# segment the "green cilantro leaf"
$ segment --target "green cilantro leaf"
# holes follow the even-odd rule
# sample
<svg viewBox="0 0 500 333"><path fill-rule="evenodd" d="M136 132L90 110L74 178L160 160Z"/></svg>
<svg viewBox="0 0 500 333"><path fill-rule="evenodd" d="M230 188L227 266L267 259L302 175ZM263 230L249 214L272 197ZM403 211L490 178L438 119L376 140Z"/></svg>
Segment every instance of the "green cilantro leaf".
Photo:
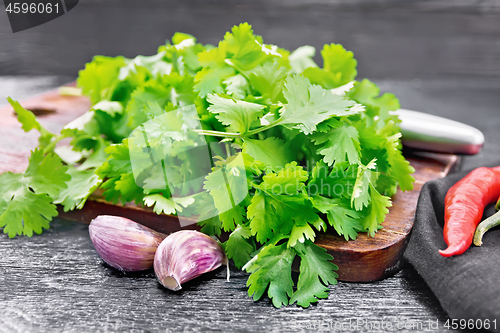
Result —
<svg viewBox="0 0 500 333"><path fill-rule="evenodd" d="M164 115L167 108L168 108L168 111L171 111L176 108L169 102L165 108L160 107L160 105L156 102L147 102L142 110L142 111L146 116L148 119L152 119L158 116Z"/></svg>
<svg viewBox="0 0 500 333"><path fill-rule="evenodd" d="M209 94L207 98L208 102L212 104L208 108L209 111L216 114L216 118L223 124L228 126L232 130L240 133L244 133L248 131L249 127L262 113L262 111L266 106L258 104L226 98L213 94Z"/></svg>
<svg viewBox="0 0 500 333"><path fill-rule="evenodd" d="M168 87L168 94L169 102L176 106L185 107L194 104L195 100L197 96L193 90L194 84L194 79L192 76L185 74L186 75L181 75L177 73L172 73L172 74L159 77L159 82Z"/></svg>
<svg viewBox="0 0 500 333"><path fill-rule="evenodd" d="M267 97L272 101L281 100L282 96L283 80L286 76L288 72L288 68L282 66L276 61L269 61L256 67L251 71L249 73L248 77L252 88L262 96Z"/></svg>
<svg viewBox="0 0 500 333"><path fill-rule="evenodd" d="M317 64L313 60L316 51L314 47L305 45L307 46L302 46L298 48L289 55L288 59L290 63L293 73L300 74L304 72L308 68L318 68Z"/></svg>
<svg viewBox="0 0 500 333"><path fill-rule="evenodd" d="M289 303L292 304L296 302L300 307L309 307L310 304L317 302L319 298L327 298L329 289L328 285L337 283L338 274L334 272L339 267L332 263L333 258L330 254L326 253L326 249L320 247L314 244L310 241L306 241L304 244L298 243L295 249L301 258L299 280L298 278L297 289L292 295Z"/></svg>
<svg viewBox="0 0 500 333"><path fill-rule="evenodd" d="M0 207L0 227L3 227L5 233L11 238L17 235L24 235L31 237L34 233L41 234L43 229L48 229L50 220L58 214L55 205L51 203L52 199L47 194L36 194L27 190L25 190L18 193L8 200L4 195L3 201ZM4 181L3 176L0 180Z"/></svg>
<svg viewBox="0 0 500 333"><path fill-rule="evenodd" d="M415 178L411 174L416 171L404 157L401 152L400 147L400 141L401 133L396 133L387 139L388 144L387 151L388 157L388 161L391 166L390 173L398 182L401 190L406 191L411 191L413 188L413 183L415 182Z"/></svg>
<svg viewBox="0 0 500 333"><path fill-rule="evenodd" d="M361 151L361 163L367 164L376 157L377 161L377 168L382 173L386 173L390 167L388 160L387 152L386 148L388 144L386 134L382 133L381 129L377 129L375 125L367 126L366 121L361 120L354 122L353 126L355 126L358 131Z"/></svg>
<svg viewBox="0 0 500 333"><path fill-rule="evenodd" d="M77 167L77 170L82 170L93 169L97 168L101 166L105 163L107 159L107 155L105 151L109 144L106 140L101 137L96 137L95 144L92 148L92 152L86 152L86 159L82 164Z"/></svg>
<svg viewBox="0 0 500 333"><path fill-rule="evenodd" d="M226 86L227 93L234 98L242 100L249 94L250 90L249 84L246 78L242 74L238 74L225 79L223 82Z"/></svg>
<svg viewBox="0 0 500 333"><path fill-rule="evenodd" d="M195 80L194 90L199 92L200 97L205 97L211 93L224 93L224 88L221 82L235 73L234 69L226 63L226 41L221 41L218 47L201 52L198 56L199 63L203 66L201 70L196 73Z"/></svg>
<svg viewBox="0 0 500 333"><path fill-rule="evenodd" d="M399 109L400 105L398 99L392 94L386 93L379 97L380 89L375 84L367 79L363 79L361 82L357 82L352 90L347 93L348 97L366 106L366 114L371 117L368 121L369 126L372 122L376 122L378 128L382 127L387 121L392 120L397 123L399 120L397 116L389 114L389 111L395 111ZM375 121L376 117L378 117L378 121Z"/></svg>
<svg viewBox="0 0 500 333"><path fill-rule="evenodd" d="M237 268L241 268L243 266L251 259L251 255L255 250L255 246L251 240L251 232L249 226L245 225L238 225L230 235L227 241L223 245L228 258L233 260Z"/></svg>
<svg viewBox="0 0 500 333"><path fill-rule="evenodd" d="M322 69L311 67L304 70L303 75L308 78L314 84L318 84L327 89L335 88L343 85L355 79L357 72L356 68L357 62L354 58L352 52L345 50L343 46L339 44L331 44L329 45L325 45L321 52L324 64Z"/></svg>
<svg viewBox="0 0 500 333"><path fill-rule="evenodd" d="M113 86L117 84L120 68L126 65L127 59L123 57L116 57L114 58L102 56L95 56L92 62L86 64L85 69L80 71L77 81L77 86L81 88L84 95L88 96L90 99L92 104L95 104L103 99L108 99L113 92Z"/></svg>
<svg viewBox="0 0 500 333"><path fill-rule="evenodd" d="M172 63L164 61L165 52L160 52L155 55L151 56L145 56L139 55L132 60L128 61L127 65L120 68L119 77L120 80L123 80L132 75L136 74L139 68L146 69L153 77L157 77L160 75L167 75L171 73L173 67Z"/></svg>
<svg viewBox="0 0 500 333"><path fill-rule="evenodd" d="M58 196L54 199L54 203L63 205L64 212L67 212L76 208L81 210L89 196L98 188L102 181L99 178L95 173L93 169L85 171L80 171L73 167L68 167L67 173L72 177L67 183L67 188L61 191Z"/></svg>
<svg viewBox="0 0 500 333"><path fill-rule="evenodd" d="M243 145L243 152L251 156L256 160L264 163L274 168L281 168L293 161L293 155L287 144L281 139L274 137L269 137L263 140L245 139Z"/></svg>
<svg viewBox="0 0 500 333"><path fill-rule="evenodd" d="M157 103L162 107L166 105L169 100L168 89L163 85L157 81L149 81L145 85L137 89L131 94L131 98L126 107L126 113L128 117L128 125L132 130L147 120L146 115L142 111L147 103Z"/></svg>
<svg viewBox="0 0 500 333"><path fill-rule="evenodd" d="M311 138L316 144L322 146L318 149L318 153L324 156L323 161L329 165L333 165L347 160L351 164L357 164L360 160L360 146L357 128L344 124L332 129L325 133L315 133Z"/></svg>
<svg viewBox="0 0 500 333"><path fill-rule="evenodd" d="M224 41L227 47L227 54L232 63L238 68L244 71L251 70L256 66L271 58L270 54L271 50L265 48L262 42L262 39L254 35L252 28L248 23L244 23L233 27L231 32L227 32L224 37ZM276 54L274 55L278 56L280 55Z"/></svg>
<svg viewBox="0 0 500 333"><path fill-rule="evenodd" d="M194 202L194 198L190 197L172 198L167 198L160 194L150 194L143 198L145 205L149 207L153 207L153 211L158 214L164 213L165 214L175 214L188 206Z"/></svg>
<svg viewBox="0 0 500 333"><path fill-rule="evenodd" d="M67 167L63 165L61 159L56 155L51 153L44 156L43 151L39 149L35 149L30 156L28 166L23 176L23 181L27 187L28 186L36 193L45 193L54 198L58 195L61 190L68 188L66 183L71 177L66 173Z"/></svg>
<svg viewBox="0 0 500 333"><path fill-rule="evenodd" d="M91 109L93 111L101 111L106 113L113 117L118 114L122 114L124 110L123 106L121 103L114 101L105 100L101 100L101 101L94 105Z"/></svg>
<svg viewBox="0 0 500 333"><path fill-rule="evenodd" d="M354 185L357 178L358 168L357 164L350 165L346 162L338 163L332 168L329 168L324 162L319 161L313 169L310 181L307 186L307 191L310 196L320 195L330 197L338 197L351 198Z"/></svg>
<svg viewBox="0 0 500 333"><path fill-rule="evenodd" d="M385 174L381 173L378 178L375 186L378 192L386 196L391 197L397 193L398 187L398 183L395 177Z"/></svg>
<svg viewBox="0 0 500 333"><path fill-rule="evenodd" d="M295 224L292 229L290 233L290 237L288 242L288 246L292 247L296 246L297 242L302 243L303 243L307 240L314 242L315 238L315 233L314 231L308 223L303 223L305 224Z"/></svg>
<svg viewBox="0 0 500 333"><path fill-rule="evenodd" d="M333 116L344 116L359 113L359 108L351 109L355 103L342 97L335 95L321 87L316 85L311 85L308 79L301 76L290 76L285 80L284 89L284 96L288 103L280 110L281 120L281 124L289 124L293 128L298 129L306 134L310 134L315 131L318 124Z"/></svg>
<svg viewBox="0 0 500 333"><path fill-rule="evenodd" d="M128 144L128 140L124 140L121 144L117 144L111 145L104 150L108 154L108 159L95 173L100 176L103 180L105 177L109 178L119 176L122 174L128 173L132 171Z"/></svg>
<svg viewBox="0 0 500 333"><path fill-rule="evenodd" d="M99 123L95 117L95 112L94 110L85 113L64 126L61 132L64 136L69 137L73 137L76 139L70 144L75 147L75 149L79 151L83 149L91 149L93 144L93 143L78 144L81 141L86 141L89 139L92 141L96 141L95 136L100 135L100 128Z"/></svg>
<svg viewBox="0 0 500 333"><path fill-rule="evenodd" d="M198 223L196 223L202 227L200 231L208 235L213 236L220 236L221 234L222 224L220 220L218 215L199 221Z"/></svg>
<svg viewBox="0 0 500 333"><path fill-rule="evenodd" d="M211 173L206 176L204 184L204 189L210 192L214 202L215 207L219 212L219 218L222 220L224 231L234 231L235 225L242 224L245 214L245 210L240 203L247 197L248 191L248 185L246 176L245 161L242 154L238 154L230 157L225 161L216 162L216 167Z"/></svg>
<svg viewBox="0 0 500 333"><path fill-rule="evenodd" d="M294 161L288 164L282 169L277 173L270 173L266 174L263 178L263 182L259 186L260 189L265 190L269 190L273 191L273 194L279 193L288 194L293 194L298 191L302 190L304 186L304 182L308 179L308 175L306 171Z"/></svg>
<svg viewBox="0 0 500 333"><path fill-rule="evenodd" d="M307 223L315 223L318 217L308 196L300 191L304 188L304 183L307 179L307 172L301 167L297 166L296 161L286 165L282 170L277 173L268 173L263 178L263 182L259 185L255 186L257 193L252 197L247 214L253 235L256 235L257 241L262 242L272 238L276 234L289 234L292 230L294 225L303 226Z"/></svg>
<svg viewBox="0 0 500 333"><path fill-rule="evenodd" d="M196 38L188 34L180 33L175 33L172 39L173 46L167 41L166 45L163 45L158 48L158 53L164 55L164 60L173 66L173 70L174 70L183 76L186 72L193 76L200 68L200 64L198 61L198 54L206 50L206 47L196 42Z"/></svg>
<svg viewBox="0 0 500 333"><path fill-rule="evenodd" d="M206 50L198 55L198 59L203 68L195 74L195 90L199 92L200 96L204 97L211 93L223 93L225 89L223 82L229 77L233 76L236 71L243 73L250 71L259 65L274 58L281 58L282 54L270 46L263 44L261 38L254 35L251 26L247 23L243 23L233 27L231 32L227 32L223 40L219 43L218 47L210 50Z"/></svg>
<svg viewBox="0 0 500 333"><path fill-rule="evenodd" d="M108 155L107 161L100 167L96 170L96 174L105 181L101 185L101 187L104 191L103 195L105 196L106 200L115 203L119 201L124 203L134 201L138 203L142 202L144 197L144 190L137 183L133 173L128 144L128 140L124 140L123 143L112 145L106 148L105 151Z"/></svg>
<svg viewBox="0 0 500 333"><path fill-rule="evenodd" d="M290 248L285 243L277 246L272 244L265 247L251 260L242 268L251 274L247 282L249 296L253 296L254 301L259 300L264 294L267 288L269 298L271 298L274 306L279 308L283 305L288 305L288 301L293 292L293 281L291 277L291 268L293 260L296 255L294 250Z"/></svg>
<svg viewBox="0 0 500 333"><path fill-rule="evenodd" d="M7 99L10 104L13 108L16 113L24 131L27 132L31 131L32 129L36 129L40 133L39 142L39 147L44 148L51 142L55 135L51 133L42 126L37 120L35 116L31 111L26 109L20 105L20 103L8 97Z"/></svg>
<svg viewBox="0 0 500 333"><path fill-rule="evenodd" d="M246 218L246 212L245 208L240 204L228 210L219 214L219 217L222 223L222 228L223 226L224 231L231 231L235 229L239 225L243 224Z"/></svg>
<svg viewBox="0 0 500 333"><path fill-rule="evenodd" d="M370 182L369 187L371 199L371 204L368 208L368 211L366 215L362 220L364 230L367 230L372 237L374 236L377 230L379 225L384 221L385 217L389 212L388 208L392 206L392 203L389 197L384 196L379 193Z"/></svg>
<svg viewBox="0 0 500 333"><path fill-rule="evenodd" d="M120 178L115 180L113 184L114 186L113 190L119 192L120 197L120 201L125 203L134 201L138 203L142 202L144 197L144 192L142 187L138 186L135 178L133 173L121 174Z"/></svg>
<svg viewBox="0 0 500 333"><path fill-rule="evenodd" d="M327 214L327 218L330 225L333 226L337 233L341 236L343 235L346 240L353 239L353 240L357 238L358 232L365 231L361 219L364 215L360 212L355 210L350 207L349 203L344 200L335 198L331 199L318 195L313 198L313 203L315 207L323 213Z"/></svg>
<svg viewBox="0 0 500 333"><path fill-rule="evenodd" d="M375 183L378 177L378 173L375 171L376 167L376 160L372 160L367 166L361 165L358 167L358 171L356 181L354 185L351 199L351 203L358 211L369 205L371 199L369 191L369 186L371 183Z"/></svg>
<svg viewBox="0 0 500 333"><path fill-rule="evenodd" d="M50 220L58 214L55 206L52 202L52 198L57 197L61 191L67 188L66 182L70 180L70 176L66 173L67 167L62 165L62 161L57 155L50 153L44 156L43 151L37 148L31 153L28 166L24 174L15 174L8 172L0 175L0 225L11 238L23 234L30 237L35 233L40 234L43 229L48 229Z"/></svg>
<svg viewBox="0 0 500 333"><path fill-rule="evenodd" d="M160 76L157 80L152 80L148 81L143 85L139 87L132 93L129 101L126 107L126 114L128 118L128 124L129 128L133 129L145 122L148 118L148 114L144 110L151 103L156 103L160 108L164 108L169 103L175 106L184 107L194 104L196 96L193 90L194 81L192 77L188 75L181 76L177 73L171 73L173 74Z"/></svg>
<svg viewBox="0 0 500 333"><path fill-rule="evenodd" d="M78 152L72 149L72 147L63 145L65 146L60 146L55 148L54 151L61 159L62 161L68 165L72 165L73 166L80 161L87 155L82 152Z"/></svg>
<svg viewBox="0 0 500 333"><path fill-rule="evenodd" d="M347 51L342 45L338 44L326 44L321 52L322 57L324 62L323 69L336 75L339 76L337 73L340 73L340 80L339 86L347 83L355 79L357 72L356 68L357 62L354 58L352 51Z"/></svg>

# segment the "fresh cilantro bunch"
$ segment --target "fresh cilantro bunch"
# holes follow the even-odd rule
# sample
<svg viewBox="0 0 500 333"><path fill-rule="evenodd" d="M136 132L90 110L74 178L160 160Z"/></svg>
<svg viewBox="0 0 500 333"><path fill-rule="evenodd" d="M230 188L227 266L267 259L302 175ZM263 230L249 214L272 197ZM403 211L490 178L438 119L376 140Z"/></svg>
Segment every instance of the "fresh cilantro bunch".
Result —
<svg viewBox="0 0 500 333"><path fill-rule="evenodd" d="M324 65L321 69L314 61L315 48L304 46L292 52L263 42L262 38L254 34L250 25L245 23L232 28L216 46L198 44L194 36L178 33L152 56L133 58L96 56L79 74L77 84L93 104L89 112L67 125L58 135L47 132L29 111L10 100L25 130L40 130L40 147L33 152L28 169L23 175L0 174L0 225L8 235L39 233L57 213L54 204L59 202L67 210L81 208L90 194L99 189L108 201L141 204L150 207L157 213L171 214L189 211L207 218L198 223L206 234L220 236L224 230L229 236L223 244L229 258L249 273L248 294L258 301L266 292L276 307L296 303L304 308L328 295L328 285L336 283L337 267L331 262L333 258L313 242L318 232L336 232L347 240L355 239L360 231L374 235L381 226L398 186L404 191L413 189L413 170L402 154L398 118L390 112L399 109L399 102L393 94L380 94L379 88L367 79L355 82L357 63L351 52L336 44L325 45L321 53ZM175 160L167 158L170 154L198 144L200 135L207 143L226 147L226 155L214 148L210 173L201 179L197 173L202 162L194 151L177 154ZM162 164L139 164L130 156L145 150ZM137 128L143 128L148 125L147 147L137 147ZM197 128L184 110L194 105L201 128ZM164 176L167 161L171 165L167 179L180 186L158 186ZM291 275L292 263L298 259L300 272L296 286ZM59 141L70 137L70 146L55 146Z"/></svg>

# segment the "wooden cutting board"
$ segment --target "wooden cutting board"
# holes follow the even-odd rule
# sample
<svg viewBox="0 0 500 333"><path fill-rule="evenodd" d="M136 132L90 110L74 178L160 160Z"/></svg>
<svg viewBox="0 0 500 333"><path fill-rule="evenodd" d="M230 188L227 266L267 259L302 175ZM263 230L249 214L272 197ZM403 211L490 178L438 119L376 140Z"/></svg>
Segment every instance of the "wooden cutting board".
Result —
<svg viewBox="0 0 500 333"><path fill-rule="evenodd" d="M407 244L413 224L417 201L422 185L427 181L445 176L458 165L459 159L456 155L435 154L426 152L405 152L405 156L416 170L415 175L416 181L414 190L409 192L398 192L393 198L393 205L383 224L383 228L373 238L361 233L355 241L347 241L333 233L320 234L316 241L317 245L324 247L334 257L334 261L339 267L339 280L346 281L367 282L377 280L391 275L398 271L402 264L402 256ZM24 133L11 106L0 108L0 173L7 171L23 172L27 165L30 152L37 144L38 133L32 132ZM95 217L102 214L123 216L165 233L169 233L182 229L175 216L158 215L151 210L133 206L113 205L106 202L96 194L86 204L82 210L65 213L59 208L60 217L88 224ZM23 106L37 114L39 121L49 130L57 132L67 123L89 110L90 103L86 97L60 96L57 91L52 91L21 102ZM184 228L198 228L195 224Z"/></svg>

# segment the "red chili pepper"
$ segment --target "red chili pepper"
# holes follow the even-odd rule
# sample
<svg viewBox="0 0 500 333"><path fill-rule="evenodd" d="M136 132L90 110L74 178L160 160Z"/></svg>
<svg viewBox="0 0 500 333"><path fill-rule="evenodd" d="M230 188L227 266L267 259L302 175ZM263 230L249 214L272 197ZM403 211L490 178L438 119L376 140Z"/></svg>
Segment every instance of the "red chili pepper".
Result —
<svg viewBox="0 0 500 333"><path fill-rule="evenodd" d="M500 195L500 166L492 168L481 167L474 170L450 188L447 193L445 199L445 214L444 239L449 248L439 251L442 256L447 257L464 253L470 247L477 226L481 220L485 206L495 201Z"/></svg>

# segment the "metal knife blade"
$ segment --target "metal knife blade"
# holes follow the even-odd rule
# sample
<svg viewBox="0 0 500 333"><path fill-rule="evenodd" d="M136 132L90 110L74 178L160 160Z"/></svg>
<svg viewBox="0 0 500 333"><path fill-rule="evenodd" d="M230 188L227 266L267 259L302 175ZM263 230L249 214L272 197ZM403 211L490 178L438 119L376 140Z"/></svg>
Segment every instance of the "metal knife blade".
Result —
<svg viewBox="0 0 500 333"><path fill-rule="evenodd" d="M407 147L435 152L468 155L473 155L478 153L481 149L484 143L484 136L481 131L471 126L456 121L441 117L420 112L403 109L399 109L393 113L397 114L401 120L400 126L402 135L402 143Z"/></svg>

